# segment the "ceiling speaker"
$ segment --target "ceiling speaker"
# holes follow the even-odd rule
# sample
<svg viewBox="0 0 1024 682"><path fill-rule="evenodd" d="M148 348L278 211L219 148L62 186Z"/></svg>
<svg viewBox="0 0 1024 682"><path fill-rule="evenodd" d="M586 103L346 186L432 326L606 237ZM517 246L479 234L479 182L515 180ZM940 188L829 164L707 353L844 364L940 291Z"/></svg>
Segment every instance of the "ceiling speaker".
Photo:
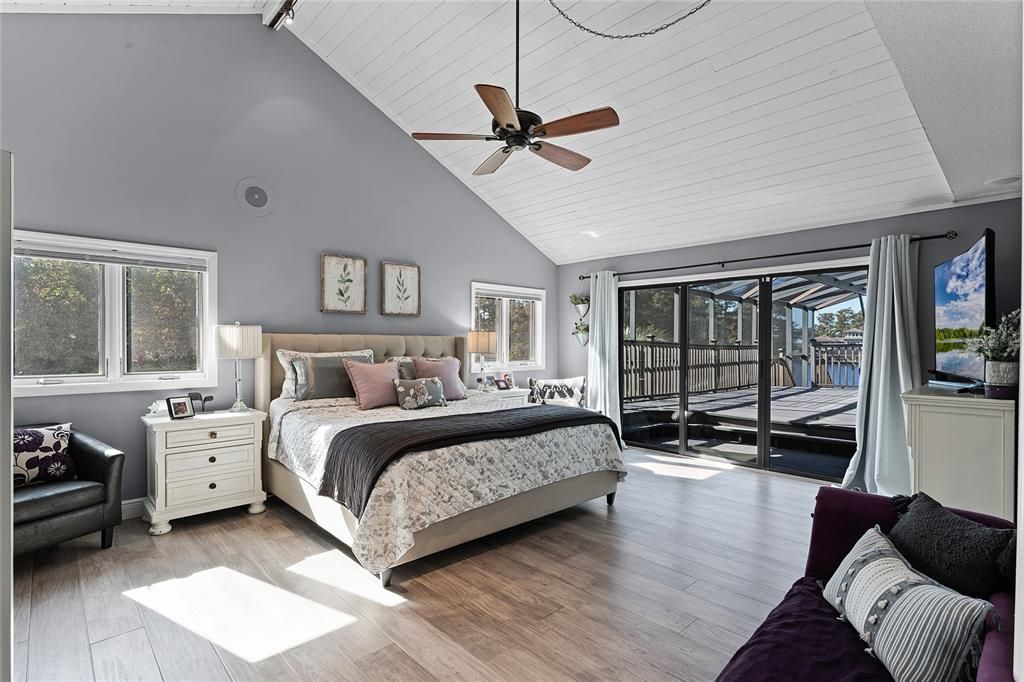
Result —
<svg viewBox="0 0 1024 682"><path fill-rule="evenodd" d="M236 186L235 194L238 205L249 214L255 216L265 216L272 213L274 207L271 189L267 182L259 178L249 177L241 180Z"/></svg>

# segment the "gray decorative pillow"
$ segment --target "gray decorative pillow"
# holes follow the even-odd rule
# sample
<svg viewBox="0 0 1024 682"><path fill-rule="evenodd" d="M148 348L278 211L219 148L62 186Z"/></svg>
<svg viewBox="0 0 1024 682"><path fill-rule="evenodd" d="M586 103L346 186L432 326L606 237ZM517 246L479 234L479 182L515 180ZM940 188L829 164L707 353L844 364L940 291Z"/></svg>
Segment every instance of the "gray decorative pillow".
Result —
<svg viewBox="0 0 1024 682"><path fill-rule="evenodd" d="M867 644L866 652L877 657L897 682L953 682L975 678L987 616L994 607L987 601L963 596L914 570L877 526L866 532L844 559L824 589L824 597L858 632Z"/></svg>
<svg viewBox="0 0 1024 682"><path fill-rule="evenodd" d="M311 352L296 351L287 349L278 349L275 354L285 373L280 398L295 398L296 376L293 364L293 360L300 357L349 357L364 356L369 358L369 362L373 362L373 351L370 349L351 351Z"/></svg>
<svg viewBox="0 0 1024 682"><path fill-rule="evenodd" d="M444 396L444 387L442 381L436 377L408 380L394 379L399 405L402 409L411 410L435 406L446 406L447 402Z"/></svg>
<svg viewBox="0 0 1024 682"><path fill-rule="evenodd" d="M326 398L345 397L354 398L356 394L347 370L344 365L345 360L367 364L373 361L364 355L346 357L338 356L301 356L293 359L292 362L296 376L295 401L301 401Z"/></svg>
<svg viewBox="0 0 1024 682"><path fill-rule="evenodd" d="M944 585L966 595L987 599L995 592L1006 588L1007 581L1000 571L1000 557L1017 532L1011 529L994 529L953 513L924 493L918 493L911 500L907 509L890 531L889 538L898 551L918 570Z"/></svg>
<svg viewBox="0 0 1024 682"><path fill-rule="evenodd" d="M415 366L411 357L400 356L396 356L387 359L385 362L395 362L399 364L399 375L400 379L407 380L416 379Z"/></svg>

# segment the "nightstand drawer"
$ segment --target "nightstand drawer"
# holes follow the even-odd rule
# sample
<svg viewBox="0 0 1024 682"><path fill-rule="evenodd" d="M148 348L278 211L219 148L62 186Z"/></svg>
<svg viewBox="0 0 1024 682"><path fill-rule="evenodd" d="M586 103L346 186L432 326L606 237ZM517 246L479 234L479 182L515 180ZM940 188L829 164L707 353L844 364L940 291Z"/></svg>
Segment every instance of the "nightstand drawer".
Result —
<svg viewBox="0 0 1024 682"><path fill-rule="evenodd" d="M198 476L212 476L218 472L251 465L255 457L255 449L253 445L248 444L220 448L197 452L170 454L166 455L166 472L167 480L177 480L185 478L194 478Z"/></svg>
<svg viewBox="0 0 1024 682"><path fill-rule="evenodd" d="M204 478L198 478L175 482L167 481L167 505L171 506L201 502L213 499L252 491L254 486L253 471L238 471L228 474L214 475Z"/></svg>
<svg viewBox="0 0 1024 682"><path fill-rule="evenodd" d="M238 424L223 426L212 426L194 429L166 431L165 436L165 447L169 449L221 442L225 441L255 439L255 426L252 422L244 424Z"/></svg>

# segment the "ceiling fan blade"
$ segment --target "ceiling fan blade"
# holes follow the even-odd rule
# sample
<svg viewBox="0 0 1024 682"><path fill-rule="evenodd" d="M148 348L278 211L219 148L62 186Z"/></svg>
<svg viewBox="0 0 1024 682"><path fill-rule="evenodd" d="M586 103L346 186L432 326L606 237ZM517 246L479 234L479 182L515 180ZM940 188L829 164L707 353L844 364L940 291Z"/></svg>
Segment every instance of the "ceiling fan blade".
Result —
<svg viewBox="0 0 1024 682"><path fill-rule="evenodd" d="M572 171L577 171L581 169L591 162L590 158L569 150L552 144L547 142L539 141L530 146L531 151L549 161Z"/></svg>
<svg viewBox="0 0 1024 682"><path fill-rule="evenodd" d="M442 133L435 133L427 132L425 133L415 132L411 134L413 139L420 140L494 140L499 139L492 135L472 134Z"/></svg>
<svg viewBox="0 0 1024 682"><path fill-rule="evenodd" d="M501 147L484 161L472 174L476 176L490 174L494 172L508 159L511 154L511 150L506 147Z"/></svg>
<svg viewBox="0 0 1024 682"><path fill-rule="evenodd" d="M515 107L507 91L502 87L484 84L478 84L474 86L485 105L502 127L517 131L521 130Z"/></svg>
<svg viewBox="0 0 1024 682"><path fill-rule="evenodd" d="M619 125L619 118L614 109L609 106L598 109L566 117L542 124L532 131L535 135L547 138L577 134L612 127Z"/></svg>

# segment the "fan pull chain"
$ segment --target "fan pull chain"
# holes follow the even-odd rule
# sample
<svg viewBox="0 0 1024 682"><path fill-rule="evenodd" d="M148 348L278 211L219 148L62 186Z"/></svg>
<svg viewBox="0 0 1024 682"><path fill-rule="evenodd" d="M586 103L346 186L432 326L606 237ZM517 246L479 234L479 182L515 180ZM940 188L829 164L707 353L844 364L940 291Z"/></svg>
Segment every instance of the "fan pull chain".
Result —
<svg viewBox="0 0 1024 682"><path fill-rule="evenodd" d="M671 27L688 18L711 3L711 0L704 0L698 5L692 8L685 14L676 19L655 28L642 32L630 34L608 34L587 27L571 17L552 0L548 0L549 4L566 20L579 29L598 37L613 39L626 39L650 37ZM517 77L517 94L518 92L518 75Z"/></svg>

